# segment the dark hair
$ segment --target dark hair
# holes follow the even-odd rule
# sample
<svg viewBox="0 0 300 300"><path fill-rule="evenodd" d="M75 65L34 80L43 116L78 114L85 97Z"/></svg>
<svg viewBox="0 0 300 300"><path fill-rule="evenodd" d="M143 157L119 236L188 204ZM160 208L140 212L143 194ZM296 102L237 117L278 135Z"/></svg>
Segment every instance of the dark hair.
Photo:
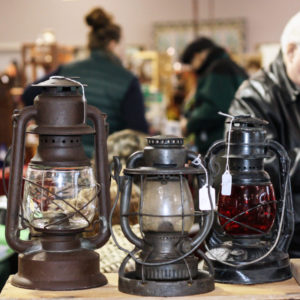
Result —
<svg viewBox="0 0 300 300"><path fill-rule="evenodd" d="M95 8L85 17L87 24L91 27L91 31L89 32L89 36L88 47L91 49L106 49L110 41L113 40L119 42L121 35L121 30L120 26L114 23L111 16L107 13L101 8Z"/></svg>
<svg viewBox="0 0 300 300"><path fill-rule="evenodd" d="M211 40L207 38L203 37L197 39L188 45L181 56L181 60L182 62L187 64L191 63L192 60L195 54L203 51L207 49L208 49L216 47L216 44Z"/></svg>

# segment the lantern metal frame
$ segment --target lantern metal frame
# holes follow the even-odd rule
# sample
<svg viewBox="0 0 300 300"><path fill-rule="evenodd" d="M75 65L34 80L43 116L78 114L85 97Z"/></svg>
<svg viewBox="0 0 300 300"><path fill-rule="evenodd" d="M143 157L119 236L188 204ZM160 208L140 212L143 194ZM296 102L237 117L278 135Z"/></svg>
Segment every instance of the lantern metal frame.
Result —
<svg viewBox="0 0 300 300"><path fill-rule="evenodd" d="M232 180L241 185L258 184L270 184L270 178L261 172L263 168L263 160L271 155L276 155L280 167L279 189L279 196L276 202L276 215L274 223L270 231L265 233L254 227L237 221L236 218L261 206L261 203L231 218L223 215L216 211L213 229L206 242L206 248L215 270L215 281L223 283L244 284L253 284L280 281L288 279L292 276L289 262L288 249L293 233L294 217L289 174L290 166L290 160L285 150L278 142L266 139L265 121L247 116L238 116L234 118L233 124L239 125L232 130L240 130L230 143L229 165L232 159L237 161L232 176ZM220 157L225 157L225 150L229 143L221 140L216 142L210 147L204 159L209 173L210 183L218 189L218 184L214 184L220 177L224 170L219 161ZM259 233L258 234L237 236L226 233L224 228L228 222L233 222ZM252 160L256 166L252 171L244 160ZM218 215L228 220L222 225L218 222ZM243 123L250 124L247 129L240 127ZM249 135L245 138L241 130L246 130ZM235 170L239 168L247 172L242 174ZM274 202L269 201L265 206Z"/></svg>
<svg viewBox="0 0 300 300"><path fill-rule="evenodd" d="M10 247L19 253L19 264L18 273L12 277L12 285L24 288L46 290L64 290L83 289L105 285L107 281L106 277L100 273L99 255L91 249L102 247L110 237L108 222L110 208L108 159L106 142L107 132L106 115L96 108L83 102L79 89L83 85L73 80L61 77L63 78L52 78L35 86L42 88L42 93L35 100L33 106L26 107L21 111L15 111L13 118L13 136L7 211L6 222L6 239ZM94 220L92 223L84 217L91 226L90 231L99 226L95 235L83 237L86 228L54 230L46 227L42 229L34 227L24 217L22 209L22 180L26 126L30 120L36 120L37 127L28 133L38 134L40 142L35 157L31 160L30 165L41 168L47 167L53 168L90 166L90 161L85 155L81 141L81 136L87 134L95 134L95 173L97 190L91 201L97 197ZM29 228L36 234L26 241L19 239L19 231L25 228ZM77 209L73 206L74 213L53 221L63 225L73 214L77 213L84 216L80 211L84 208ZM65 200L58 194L46 189L48 193L63 201ZM93 128L85 124L85 119L90 119L95 127ZM29 182L39 189L45 188L34 182Z"/></svg>
<svg viewBox="0 0 300 300"><path fill-rule="evenodd" d="M189 175L197 176L197 186L201 188L205 173L202 168L197 168L184 166L188 161L197 158L197 154L191 151L187 151L183 146L183 139L172 136L157 136L148 139L148 147L131 155L127 162L123 177L118 176L121 168L118 158L114 158L115 172L114 177L121 192L121 203L120 210L122 230L125 236L135 247L133 251L126 250L116 241L111 227L112 236L118 247L128 254L122 263L119 270L119 290L125 293L146 296L180 296L204 293L214 290L213 269L208 259L199 247L209 232L213 222L213 210L201 211L196 207L193 214L184 214L183 197L183 177ZM175 177L179 181L181 194L181 214L166 215L162 217L173 218L182 217L181 232L144 232L142 224L143 216L157 218L163 216L142 213L143 197L143 181L148 177L156 177L163 181ZM133 181L138 178L141 185L139 212L129 212L130 198ZM184 230L184 218L189 216L195 217L199 223L200 229L194 237L190 238ZM131 229L129 223L130 216L138 216L141 238L135 235ZM209 266L209 273L198 269L198 260L194 255L195 251ZM132 272L125 272L126 265L131 258L136 262L136 270ZM111 212L111 218L118 201L119 192ZM139 258L135 257L139 252Z"/></svg>

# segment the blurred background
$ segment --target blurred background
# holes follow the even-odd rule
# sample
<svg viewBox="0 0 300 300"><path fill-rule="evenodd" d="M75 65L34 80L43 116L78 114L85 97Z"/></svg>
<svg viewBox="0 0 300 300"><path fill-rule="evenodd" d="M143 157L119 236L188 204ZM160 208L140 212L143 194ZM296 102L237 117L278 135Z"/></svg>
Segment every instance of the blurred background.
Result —
<svg viewBox="0 0 300 300"><path fill-rule="evenodd" d="M124 67L136 75L141 85L149 130L148 134L171 134L182 135L180 120L183 113L185 103L197 86L197 77L190 67L181 63L180 56L188 44L200 36L208 37L226 50L234 61L246 70L249 76L262 67L267 67L278 53L280 36L283 28L288 19L300 9L299 0L150 0L106 0L28 0L24 1L12 0L0 0L0 161L3 161L7 149L11 143L12 133L11 116L14 108L20 108L25 104L21 97L26 86L56 69L63 64L84 59L89 56L87 36L90 29L84 21L85 15L95 7L101 7L110 14L122 30L122 37L115 50ZM32 135L27 137L27 162L34 153L37 141Z"/></svg>
<svg viewBox="0 0 300 300"><path fill-rule="evenodd" d="M262 67L267 67L278 53L280 36L283 28L288 19L300 9L299 0L143 0L52 0L48 1L42 0L11 1L0 0L0 164L4 158L12 138L11 116L14 109L23 107L22 95L26 86L55 70L61 65L89 57L88 38L89 28L83 19L94 7L100 7L109 13L122 30L121 38L114 52L120 59L124 67L132 72L138 79L142 90L146 120L149 127L148 134L168 134L183 135L180 119L184 114L184 107L195 91L197 84L197 74L187 65L182 64L180 58L187 45L197 38L204 36L209 38L228 52L232 60L242 67L250 76ZM29 134L27 138L26 163L32 157L37 145L37 139ZM189 142L193 147L193 138ZM1 183L0 194L3 194ZM110 143L114 144L114 137Z"/></svg>
<svg viewBox="0 0 300 300"><path fill-rule="evenodd" d="M85 15L94 7L100 6L111 14L122 29L122 38L117 50L124 66L132 71L139 79L142 86L146 110L146 118L150 126L150 133L165 131L177 134L181 132L177 122L171 122L179 120L183 102L186 96L196 83L193 73L179 62L180 55L189 42L202 35L209 37L228 51L233 59L251 74L262 66L267 66L277 53L281 31L287 21L300 7L299 1L295 0L184 0L109 0L55 0L47 1L41 0L11 1L0 0L0 96L1 100L0 155L1 160L5 148L11 143L11 131L10 116L13 109L23 105L20 97L25 86L55 69L62 64L87 57L87 34L89 29L83 21Z"/></svg>

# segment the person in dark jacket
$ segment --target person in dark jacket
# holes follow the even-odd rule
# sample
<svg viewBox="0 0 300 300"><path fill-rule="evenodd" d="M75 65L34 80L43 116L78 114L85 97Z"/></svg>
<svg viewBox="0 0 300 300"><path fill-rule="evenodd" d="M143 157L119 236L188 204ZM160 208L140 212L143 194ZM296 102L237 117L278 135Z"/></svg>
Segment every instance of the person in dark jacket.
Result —
<svg viewBox="0 0 300 300"><path fill-rule="evenodd" d="M232 115L246 114L263 119L269 122L267 127L268 133L268 138L275 140L282 144L289 154L291 161L291 180L295 221L294 235L290 246L289 253L291 257L300 257L300 151L300 12L289 21L284 30L281 39L281 49L276 59L272 62L267 70L261 70L251 78L243 83L237 92L228 112ZM268 164L267 168L274 173L274 164ZM274 175L278 176L278 173Z"/></svg>
<svg viewBox="0 0 300 300"><path fill-rule="evenodd" d="M234 62L231 59L226 51L209 39L202 37L191 43L185 50L180 60L186 64L190 64L192 68L197 75L197 87L194 102L190 107L186 113L187 119L187 124L183 125L186 136L194 132L195 136L195 143L200 153L205 154L211 144L216 140L222 138L223 134L223 127L224 119L218 113L218 111L227 111L234 95L239 86L247 77L246 72Z"/></svg>
<svg viewBox="0 0 300 300"><path fill-rule="evenodd" d="M131 129L146 133L148 132L148 126L145 117L145 112L142 92L137 78L123 67L120 61L114 53L115 49L121 38L121 29L103 9L99 8L94 8L86 17L86 22L91 28L89 35L88 46L90 50L90 56L86 59L62 65L55 71L36 82L43 81L54 75L69 77L79 77L79 81L87 85L85 92L88 104L98 107L101 111L107 114L110 134L124 129ZM34 97L41 92L41 89L28 87L25 91L22 97L25 105L32 105ZM93 136L84 136L83 141L87 153L91 158L93 149Z"/></svg>

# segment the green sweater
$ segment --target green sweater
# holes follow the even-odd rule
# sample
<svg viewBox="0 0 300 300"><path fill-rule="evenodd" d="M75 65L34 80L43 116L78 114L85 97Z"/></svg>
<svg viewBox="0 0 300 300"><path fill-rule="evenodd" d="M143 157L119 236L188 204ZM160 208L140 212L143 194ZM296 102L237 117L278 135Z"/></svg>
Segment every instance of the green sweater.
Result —
<svg viewBox="0 0 300 300"><path fill-rule="evenodd" d="M62 65L59 71L59 75L70 77L80 77L80 80L88 86L85 89L86 98L88 99L88 104L98 107L100 110L108 115L109 131L111 133L127 128L126 127L121 108L122 102L129 87L132 81L135 77L121 65L117 58L103 51L98 50L96 51L92 51L90 57L84 60ZM91 157L93 150L93 136L83 136L83 141L87 154Z"/></svg>
<svg viewBox="0 0 300 300"><path fill-rule="evenodd" d="M197 87L195 98L195 102L189 109L187 113L188 120L187 129L188 134L195 133L195 143L200 153L205 154L209 147L215 141L223 137L224 127L224 117L218 115L218 111L226 112L228 111L230 104L238 87L246 78L246 73L231 60L227 54L224 52L218 55L210 64L206 71L198 78Z"/></svg>

